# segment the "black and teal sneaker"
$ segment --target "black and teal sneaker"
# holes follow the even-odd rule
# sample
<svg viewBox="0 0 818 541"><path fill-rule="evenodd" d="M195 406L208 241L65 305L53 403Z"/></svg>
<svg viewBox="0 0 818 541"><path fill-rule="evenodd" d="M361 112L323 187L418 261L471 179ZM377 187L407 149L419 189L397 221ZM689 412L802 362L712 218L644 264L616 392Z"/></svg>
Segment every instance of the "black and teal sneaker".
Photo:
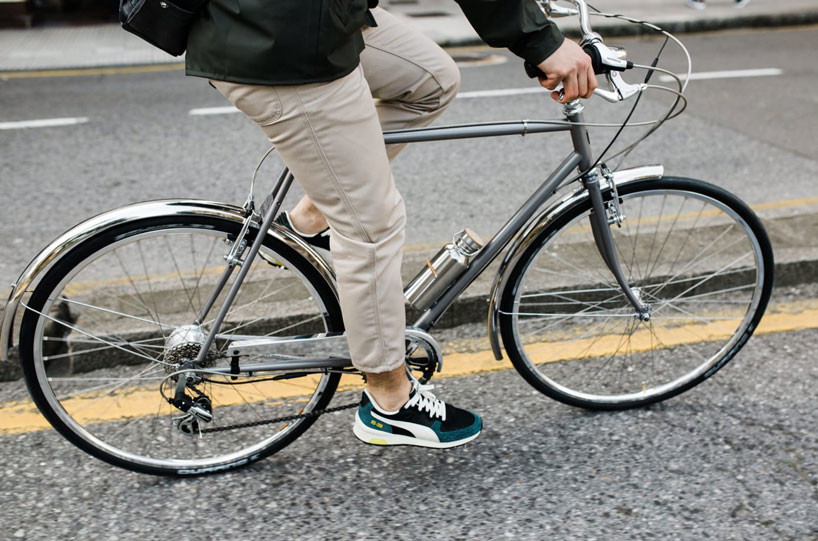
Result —
<svg viewBox="0 0 818 541"><path fill-rule="evenodd" d="M288 213L286 211L279 214L274 221L279 224L290 230L297 235L310 246L317 251L320 256L326 261L331 263L330 246L330 230L328 228L318 233L311 235L304 234L294 227L290 221Z"/></svg>
<svg viewBox="0 0 818 541"><path fill-rule="evenodd" d="M394 412L383 412L365 389L357 412L353 430L356 437L366 443L376 445L409 445L436 448L449 448L462 445L478 437L482 429L482 419L471 412L446 404L414 382L410 397L404 406Z"/></svg>

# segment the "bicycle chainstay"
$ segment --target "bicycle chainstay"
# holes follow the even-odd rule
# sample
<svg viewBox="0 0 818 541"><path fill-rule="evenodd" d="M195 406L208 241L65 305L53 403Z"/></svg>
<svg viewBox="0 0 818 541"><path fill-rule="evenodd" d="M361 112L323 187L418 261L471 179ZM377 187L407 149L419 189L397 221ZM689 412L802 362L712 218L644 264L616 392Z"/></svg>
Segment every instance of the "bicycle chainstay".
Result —
<svg viewBox="0 0 818 541"><path fill-rule="evenodd" d="M317 417L326 413L332 413L360 406L360 402L356 402L351 404L318 410L313 411L306 413L287 416L271 419L238 424L221 427L209 428L201 428L199 433L204 434L215 433L245 428L251 428L265 425L298 420L300 419Z"/></svg>
<svg viewBox="0 0 818 541"><path fill-rule="evenodd" d="M359 406L360 402L356 402L350 404L299 414L264 420L212 428L200 428L199 433L203 435L228 431L246 428L250 428L272 424L294 421L301 419L318 417L327 413L332 413L349 409ZM409 363L423 371L423 377L419 380L422 384L428 382L437 367L436 363L432 365L431 370L425 365L416 365L411 362ZM194 387L190 387L198 396L204 396L203 393Z"/></svg>

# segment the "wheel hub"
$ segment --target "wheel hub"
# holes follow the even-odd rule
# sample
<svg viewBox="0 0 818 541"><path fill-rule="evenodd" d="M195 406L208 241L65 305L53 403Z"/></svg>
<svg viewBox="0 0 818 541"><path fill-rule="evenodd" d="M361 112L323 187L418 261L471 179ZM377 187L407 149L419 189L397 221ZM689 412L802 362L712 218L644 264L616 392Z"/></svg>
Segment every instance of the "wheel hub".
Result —
<svg viewBox="0 0 818 541"><path fill-rule="evenodd" d="M175 372L185 363L189 363L197 359L202 348L207 339L207 336L199 325L188 325L179 327L172 332L165 342L164 361L166 364L165 369L168 374ZM197 368L207 368L215 363L216 354L215 350L212 346L206 355L203 363Z"/></svg>
<svg viewBox="0 0 818 541"><path fill-rule="evenodd" d="M635 296L638 301L645 307L645 311L638 313L637 316L641 321L646 322L651 321L651 305L646 302L643 298L642 292L642 288L631 285L631 289Z"/></svg>

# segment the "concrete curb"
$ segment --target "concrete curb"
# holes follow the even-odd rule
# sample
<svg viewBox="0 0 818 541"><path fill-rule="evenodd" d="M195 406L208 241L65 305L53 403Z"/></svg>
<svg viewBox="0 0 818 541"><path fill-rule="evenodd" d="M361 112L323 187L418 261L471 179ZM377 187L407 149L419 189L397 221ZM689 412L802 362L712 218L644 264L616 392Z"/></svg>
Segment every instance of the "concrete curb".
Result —
<svg viewBox="0 0 818 541"><path fill-rule="evenodd" d="M483 322L487 321L489 294L476 294L478 295L460 297L445 314L435 328L440 329L446 329L468 324ZM818 260L799 261L775 263L775 271L774 288L788 287L815 282L818 275ZM409 322L421 314L412 308L408 308L407 315Z"/></svg>
<svg viewBox="0 0 818 541"><path fill-rule="evenodd" d="M730 29L784 27L814 24L818 23L818 9L810 12L743 15L735 15L728 17L719 17L679 21L650 21L658 26L672 33L683 33L716 31ZM651 30L641 25L627 23L623 24L616 23L609 25L600 25L608 35L634 35L651 34Z"/></svg>
<svg viewBox="0 0 818 541"><path fill-rule="evenodd" d="M448 329L468 324L486 323L488 315L489 290L475 294L462 296L449 308L434 329ZM818 259L779 262L775 264L774 288L789 287L815 282L818 275ZM22 377L19 354L17 347L10 349L10 358L0 361L0 382L16 380ZM407 321L411 322L420 316L420 312L407 305ZM484 273L488 280L492 280L494 276L491 267ZM486 335L486 345L488 345L488 336ZM491 265L496 266L496 262Z"/></svg>
<svg viewBox="0 0 818 541"><path fill-rule="evenodd" d="M786 212L780 215L762 218L765 228L772 241L776 259L774 288L797 286L818 281L818 250L807 239L812 238L818 229L817 212L810 212L801 214ZM435 329L448 329L468 324L483 324L487 322L490 291L499 265L503 255L501 254L448 310L437 324ZM404 251L403 278L404 283L408 283L419 269L423 268L426 257L435 251L435 247L425 247L421 250ZM8 381L20 378L19 353L16 347L9 352L9 359L0 360L0 381ZM419 317L420 312L407 305L407 320L410 324ZM4 310L4 306L0 306L0 317Z"/></svg>
<svg viewBox="0 0 818 541"><path fill-rule="evenodd" d="M711 32L734 29L771 28L809 25L818 23L818 9L810 12L765 14L735 15L728 17L717 17L686 20L664 20L660 19L648 21L673 34L679 34L701 32ZM605 37L617 37L655 35L655 31L644 26L614 19L606 19L607 22L597 23L594 29L598 31ZM476 37L472 38L438 40L438 44L444 47L461 47L481 45L486 45L483 41ZM569 26L560 28L563 34L572 38L580 38L581 34L578 28Z"/></svg>

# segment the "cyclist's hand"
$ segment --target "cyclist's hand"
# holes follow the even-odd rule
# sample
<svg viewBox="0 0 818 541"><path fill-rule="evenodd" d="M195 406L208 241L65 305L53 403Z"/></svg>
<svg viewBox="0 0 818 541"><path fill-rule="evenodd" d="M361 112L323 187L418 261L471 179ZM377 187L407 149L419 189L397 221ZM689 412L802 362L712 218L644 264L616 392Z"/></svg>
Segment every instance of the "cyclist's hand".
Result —
<svg viewBox="0 0 818 541"><path fill-rule="evenodd" d="M591 59L578 44L566 38L562 45L544 61L538 65L539 69L546 74L547 78L539 77L541 86L553 91L561 82L565 91L561 100L558 92L552 92L551 97L560 103L566 103L580 97L590 98L598 85L593 69Z"/></svg>

